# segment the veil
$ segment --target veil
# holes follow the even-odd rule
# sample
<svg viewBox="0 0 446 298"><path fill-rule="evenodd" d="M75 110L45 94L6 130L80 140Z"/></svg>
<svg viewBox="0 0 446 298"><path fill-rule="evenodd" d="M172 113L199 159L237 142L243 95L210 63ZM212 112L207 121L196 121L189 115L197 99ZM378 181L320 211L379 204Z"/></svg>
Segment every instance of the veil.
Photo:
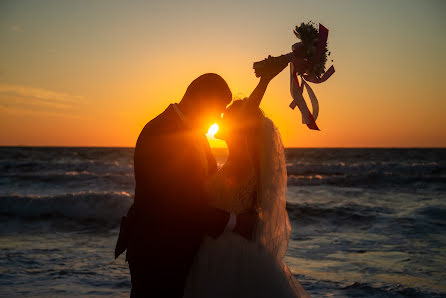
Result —
<svg viewBox="0 0 446 298"><path fill-rule="evenodd" d="M287 265L282 261L286 253L291 232L291 227L286 207L287 172L284 149L279 131L272 121L268 118L264 116L264 126L259 146L259 159L260 163L259 170L259 177L257 193L257 204L259 209L259 218L255 232L255 240L263 246L273 257L278 265L282 268L290 286L296 297L308 298L310 296L301 285L294 277Z"/></svg>
<svg viewBox="0 0 446 298"><path fill-rule="evenodd" d="M255 233L255 239L262 244L277 261L281 262L286 252L290 236L291 228L286 208L286 199L287 177L284 149L279 131L272 121L268 118L264 116L264 128L260 139L259 150L259 180L257 194L257 202L259 209L259 218Z"/></svg>

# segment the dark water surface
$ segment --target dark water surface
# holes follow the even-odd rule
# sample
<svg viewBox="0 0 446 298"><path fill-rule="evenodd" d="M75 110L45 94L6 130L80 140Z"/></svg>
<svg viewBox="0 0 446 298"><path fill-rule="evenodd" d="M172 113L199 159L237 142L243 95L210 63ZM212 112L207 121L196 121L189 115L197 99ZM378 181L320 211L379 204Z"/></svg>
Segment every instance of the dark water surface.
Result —
<svg viewBox="0 0 446 298"><path fill-rule="evenodd" d="M288 186L287 205L293 229L286 262L306 289L315 297L446 297L446 149L287 149ZM133 148L66 148L0 147L0 296L36 295L41 296L128 296L130 287L129 272L123 258L113 261L113 249L119 229L119 220L131 204L134 191ZM217 159L221 165L226 157L226 150L214 150Z"/></svg>

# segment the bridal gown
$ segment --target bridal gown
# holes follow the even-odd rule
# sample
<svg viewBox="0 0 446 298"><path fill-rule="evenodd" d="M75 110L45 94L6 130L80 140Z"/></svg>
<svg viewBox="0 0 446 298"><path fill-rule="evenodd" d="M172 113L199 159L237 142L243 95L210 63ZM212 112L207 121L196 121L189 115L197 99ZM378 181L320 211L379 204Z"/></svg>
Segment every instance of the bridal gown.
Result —
<svg viewBox="0 0 446 298"><path fill-rule="evenodd" d="M184 298L227 297L309 297L309 295L295 279L282 260L287 247L290 231L290 227L285 207L286 179L286 169L283 148L278 131L266 117L268 130L265 136L275 146L264 151L260 174L255 171L247 159L245 169L248 169L242 177L234 177L233 170L234 165L230 160L215 174L210 179L208 183L208 196L212 206L237 214L244 212L252 208L254 204L262 208L254 242L250 241L232 232L225 232L218 238L205 238L197 254L189 274L185 287Z"/></svg>

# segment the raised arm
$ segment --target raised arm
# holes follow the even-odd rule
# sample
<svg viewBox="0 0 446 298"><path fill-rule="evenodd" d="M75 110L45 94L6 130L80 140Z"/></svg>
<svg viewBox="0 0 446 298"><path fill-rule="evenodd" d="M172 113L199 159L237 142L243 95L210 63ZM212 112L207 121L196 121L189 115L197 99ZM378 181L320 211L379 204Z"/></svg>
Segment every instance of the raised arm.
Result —
<svg viewBox="0 0 446 298"><path fill-rule="evenodd" d="M260 77L260 81L247 100L248 101L248 105L252 105L257 107L259 106L267 88L270 81L287 66L290 61L290 55L283 55L278 57L272 57L270 56L266 59L261 62L263 66L260 73L257 73L256 67L254 67L256 70L256 75Z"/></svg>
<svg viewBox="0 0 446 298"><path fill-rule="evenodd" d="M269 82L286 67L288 63L292 62L295 70L299 73L304 73L309 66L309 62L304 59L302 55L302 45L297 45L294 51L290 53L276 57L269 56L265 59L261 61L254 63L253 67L255 71L256 76L260 77L260 81L248 99L249 105L259 106L266 90Z"/></svg>
<svg viewBox="0 0 446 298"><path fill-rule="evenodd" d="M247 100L248 105L257 107L260 105L261 101L262 100L267 88L270 81L262 77L261 77L259 82Z"/></svg>

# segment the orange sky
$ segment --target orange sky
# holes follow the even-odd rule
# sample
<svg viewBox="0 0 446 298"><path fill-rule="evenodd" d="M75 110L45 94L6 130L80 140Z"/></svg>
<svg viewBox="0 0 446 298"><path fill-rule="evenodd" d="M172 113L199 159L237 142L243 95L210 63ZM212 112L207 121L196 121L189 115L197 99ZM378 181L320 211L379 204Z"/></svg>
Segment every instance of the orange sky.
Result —
<svg viewBox="0 0 446 298"><path fill-rule="evenodd" d="M288 108L290 102L288 69L280 74L270 85L261 106L279 128L287 147L446 147L446 74L446 33L446 6L443 1L271 1L265 4L254 1L171 1L164 3L137 1L131 3L111 0L83 1L47 1L32 2L2 1L0 7L0 145L91 146L134 146L138 135L145 123L164 110L170 102L178 102L190 82L202 73L216 72L226 79L236 97L248 96L257 83L251 64L267 56L287 53L296 39L292 32L294 26L302 21L320 22L330 29L329 45L337 72L325 84L312 86L320 102L320 113L317 122L321 132L308 130L301 122L300 112ZM211 142L215 146L222 146L222 142Z"/></svg>

